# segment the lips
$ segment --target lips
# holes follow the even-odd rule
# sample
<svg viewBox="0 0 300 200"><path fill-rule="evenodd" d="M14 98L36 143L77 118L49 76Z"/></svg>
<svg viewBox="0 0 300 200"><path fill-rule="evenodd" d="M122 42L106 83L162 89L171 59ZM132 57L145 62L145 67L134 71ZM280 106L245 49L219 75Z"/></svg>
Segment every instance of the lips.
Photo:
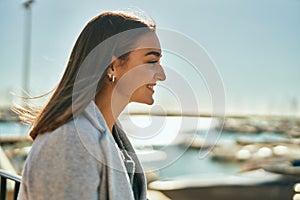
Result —
<svg viewBox="0 0 300 200"><path fill-rule="evenodd" d="M154 89L153 89L156 84L147 84L146 87L153 92L154 92Z"/></svg>

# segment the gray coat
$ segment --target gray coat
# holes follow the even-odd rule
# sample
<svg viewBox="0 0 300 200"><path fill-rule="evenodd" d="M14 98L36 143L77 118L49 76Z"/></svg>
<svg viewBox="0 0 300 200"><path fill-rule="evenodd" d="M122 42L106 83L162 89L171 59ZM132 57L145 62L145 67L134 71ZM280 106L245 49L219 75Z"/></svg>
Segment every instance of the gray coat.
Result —
<svg viewBox="0 0 300 200"><path fill-rule="evenodd" d="M93 101L87 107L83 113L75 119L52 132L40 135L35 139L30 153L27 158L24 168L22 177L22 182L18 199L27 200L37 200L41 199L54 200L73 200L77 199L88 200L134 200L134 196L131 184L120 151L116 144L114 139L107 126L102 115ZM135 174L136 185L138 185L138 199L142 200L146 199L146 183L142 168L125 134L119 130L121 139L122 139L135 164L135 172L142 172Z"/></svg>

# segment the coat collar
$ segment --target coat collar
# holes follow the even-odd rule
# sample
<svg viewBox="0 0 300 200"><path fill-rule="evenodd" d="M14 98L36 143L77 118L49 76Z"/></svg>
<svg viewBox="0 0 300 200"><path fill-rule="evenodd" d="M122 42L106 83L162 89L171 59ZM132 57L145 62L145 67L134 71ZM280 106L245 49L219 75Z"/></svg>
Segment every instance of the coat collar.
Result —
<svg viewBox="0 0 300 200"><path fill-rule="evenodd" d="M108 128L106 124L106 123L102 114L96 105L94 101L91 101L85 109L84 112L85 117L90 121L95 128L102 132L105 132L106 128L107 130Z"/></svg>

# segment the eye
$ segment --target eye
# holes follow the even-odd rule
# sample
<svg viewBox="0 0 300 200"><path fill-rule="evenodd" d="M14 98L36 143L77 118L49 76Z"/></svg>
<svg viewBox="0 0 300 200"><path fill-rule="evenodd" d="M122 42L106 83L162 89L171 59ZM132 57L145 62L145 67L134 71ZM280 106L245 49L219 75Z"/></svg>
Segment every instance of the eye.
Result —
<svg viewBox="0 0 300 200"><path fill-rule="evenodd" d="M148 63L153 64L158 63L158 61L156 60L151 60L149 61L148 62Z"/></svg>

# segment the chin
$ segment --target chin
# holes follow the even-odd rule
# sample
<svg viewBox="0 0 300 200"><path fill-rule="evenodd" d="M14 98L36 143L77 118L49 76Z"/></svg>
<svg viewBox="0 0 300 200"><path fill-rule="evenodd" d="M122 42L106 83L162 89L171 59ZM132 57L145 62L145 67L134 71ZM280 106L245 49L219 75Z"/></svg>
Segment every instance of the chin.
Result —
<svg viewBox="0 0 300 200"><path fill-rule="evenodd" d="M150 102L144 103L148 105L153 105L154 101L153 99L151 102Z"/></svg>
<svg viewBox="0 0 300 200"><path fill-rule="evenodd" d="M146 99L148 100L144 100L136 101L136 103L139 103L149 105L153 105L154 101L153 99Z"/></svg>

